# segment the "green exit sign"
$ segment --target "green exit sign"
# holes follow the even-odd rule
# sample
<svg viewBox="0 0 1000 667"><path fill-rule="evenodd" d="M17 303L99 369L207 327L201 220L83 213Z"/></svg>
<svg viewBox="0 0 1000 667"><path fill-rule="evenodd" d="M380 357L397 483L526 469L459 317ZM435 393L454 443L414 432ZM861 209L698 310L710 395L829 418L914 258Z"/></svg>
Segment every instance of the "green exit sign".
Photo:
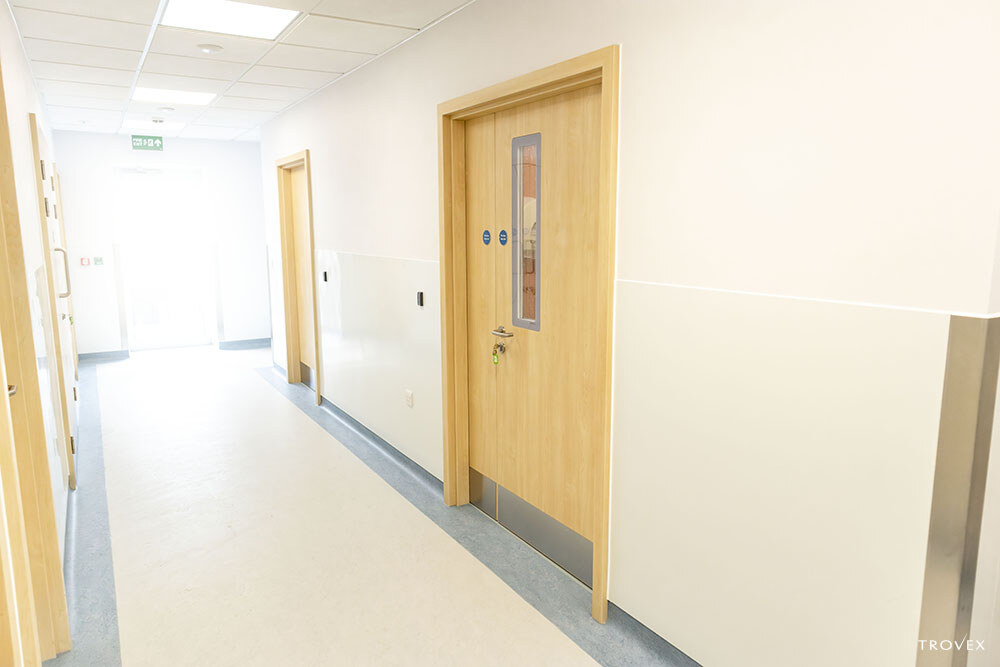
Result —
<svg viewBox="0 0 1000 667"><path fill-rule="evenodd" d="M132 135L132 150L161 151L163 150L163 138L159 136Z"/></svg>

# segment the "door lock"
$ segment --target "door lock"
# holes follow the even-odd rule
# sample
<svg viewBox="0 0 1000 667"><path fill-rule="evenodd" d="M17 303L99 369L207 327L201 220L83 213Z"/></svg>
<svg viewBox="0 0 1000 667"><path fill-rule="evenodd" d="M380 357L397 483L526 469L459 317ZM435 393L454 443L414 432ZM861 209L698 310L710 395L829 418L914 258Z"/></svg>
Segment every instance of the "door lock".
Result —
<svg viewBox="0 0 1000 667"><path fill-rule="evenodd" d="M498 365L499 361L499 355L505 353L505 344L502 342L498 342L494 344L492 354L492 358L494 365Z"/></svg>

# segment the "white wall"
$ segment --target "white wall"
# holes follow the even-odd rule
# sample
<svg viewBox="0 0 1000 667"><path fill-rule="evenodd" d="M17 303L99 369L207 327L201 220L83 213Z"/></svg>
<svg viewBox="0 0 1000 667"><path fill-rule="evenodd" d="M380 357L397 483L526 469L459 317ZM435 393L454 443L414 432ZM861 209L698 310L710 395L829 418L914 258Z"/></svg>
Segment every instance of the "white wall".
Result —
<svg viewBox="0 0 1000 667"><path fill-rule="evenodd" d="M191 205L207 212L206 219L213 221L201 236L190 241L219 247L220 282L224 340L240 340L270 337L270 318L268 307L266 256L260 178L260 153L257 143L166 138L163 152L132 151L129 136L73 132L55 132L55 148L58 167L61 173L79 347L81 353L122 350L114 257L115 231L118 200L116 170L120 168L179 168L200 170L205 194ZM80 257L103 257L104 266L81 266ZM193 197L189 192L163 192L162 197ZM176 271L185 271L185 256L176 257Z"/></svg>
<svg viewBox="0 0 1000 667"><path fill-rule="evenodd" d="M913 664L949 312L984 314L997 308L993 287L1000 203L1000 43L994 38L1000 6L988 0L933 1L715 0L704 1L481 0L266 125L261 143L278 363L284 364L274 158L311 149L319 270L338 267L340 283L372 285L365 310L336 287L321 286L325 395L440 477L441 471L440 330L425 336L426 314L412 305L413 290L439 295L434 271L416 271L417 263L438 261L437 103L609 44L622 44L621 125L610 598L705 665L864 665ZM401 393L417 380L432 393L406 408ZM372 368L378 379L362 387L337 381L346 364L362 384ZM390 310L381 331L367 330L375 309ZM335 260L349 255L378 258L349 264Z"/></svg>
<svg viewBox="0 0 1000 667"><path fill-rule="evenodd" d="M48 338L41 322L48 322L47 281L29 116L32 112L38 116L40 132L46 137L52 137L43 107L21 46L19 36L8 7L3 3L0 7L0 59L8 120L29 301L42 403L48 457L60 551L64 548L68 487L62 446L60 442L61 424L57 419L60 410L59 399L49 376L54 352L51 330Z"/></svg>

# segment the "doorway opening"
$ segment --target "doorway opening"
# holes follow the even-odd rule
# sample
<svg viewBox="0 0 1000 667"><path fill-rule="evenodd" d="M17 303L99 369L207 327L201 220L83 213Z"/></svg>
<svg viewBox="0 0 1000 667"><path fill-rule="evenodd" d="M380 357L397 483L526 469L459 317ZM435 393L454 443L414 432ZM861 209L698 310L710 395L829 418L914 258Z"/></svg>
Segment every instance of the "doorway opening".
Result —
<svg viewBox="0 0 1000 667"><path fill-rule="evenodd" d="M200 170L160 167L154 168L119 168L116 172L119 193L116 238L121 270L120 305L123 309L123 346L132 351L214 344L217 339L218 305L218 275L215 228L206 204L207 193Z"/></svg>
<svg viewBox="0 0 1000 667"><path fill-rule="evenodd" d="M276 161L278 184L283 287L287 360L287 379L289 383L305 382L315 390L316 405L321 404L321 364L315 264L315 246L313 226L310 159L308 149Z"/></svg>

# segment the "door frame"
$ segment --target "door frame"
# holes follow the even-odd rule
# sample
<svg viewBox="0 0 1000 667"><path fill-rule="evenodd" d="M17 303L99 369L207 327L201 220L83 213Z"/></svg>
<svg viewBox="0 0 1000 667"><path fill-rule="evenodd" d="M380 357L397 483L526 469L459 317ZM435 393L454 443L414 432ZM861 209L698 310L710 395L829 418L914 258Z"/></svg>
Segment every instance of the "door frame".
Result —
<svg viewBox="0 0 1000 667"><path fill-rule="evenodd" d="M71 648L68 608L60 554L42 403L33 333L12 147L10 137L13 129L28 131L28 120L24 118L24 125L12 126L8 117L3 82L2 63L0 63L0 255L5 261L0 264L0 325L7 383L18 386L17 393L9 400L13 424L14 450L29 558L29 570L39 653L44 661Z"/></svg>
<svg viewBox="0 0 1000 667"><path fill-rule="evenodd" d="M299 344L299 323L296 285L291 188L291 170L304 167L307 185L310 267L310 274L313 287L312 294L314 338L316 366L314 370L315 396L317 405L321 404L321 350L316 273L315 243L310 152L306 149L275 161L278 189L282 270L285 321L287 380L290 384L301 382L301 352Z"/></svg>
<svg viewBox="0 0 1000 667"><path fill-rule="evenodd" d="M598 301L599 319L604 322L602 353L602 382L604 389L601 404L603 450L599 475L593 563L592 614L598 622L605 622L607 616L611 430L611 414L615 236L617 203L619 74L620 46L612 45L439 104L439 138L440 256L444 446L444 498L446 505L461 505L469 503L469 386L468 381L465 165L465 121L471 119L597 84L601 85L599 228L598 264L595 268L606 288Z"/></svg>

